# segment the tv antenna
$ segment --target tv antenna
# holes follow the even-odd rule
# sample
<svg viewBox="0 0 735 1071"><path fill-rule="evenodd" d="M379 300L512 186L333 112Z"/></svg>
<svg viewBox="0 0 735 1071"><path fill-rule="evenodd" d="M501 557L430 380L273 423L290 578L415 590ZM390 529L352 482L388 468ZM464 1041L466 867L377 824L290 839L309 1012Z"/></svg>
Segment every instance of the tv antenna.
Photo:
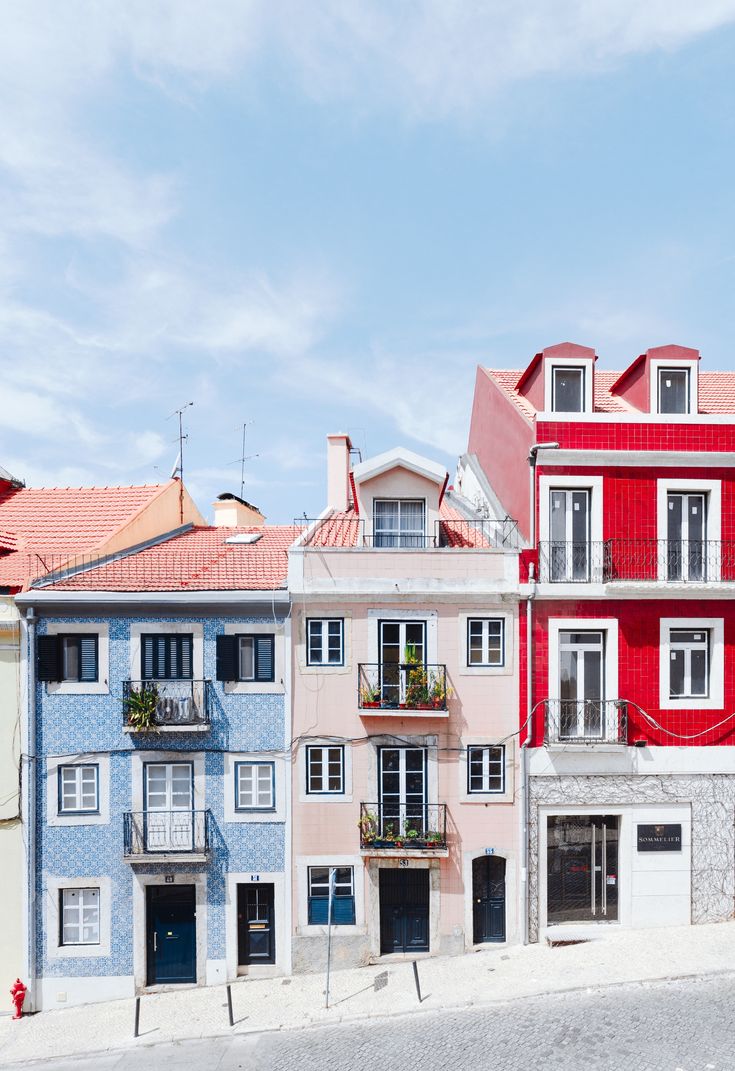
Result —
<svg viewBox="0 0 735 1071"><path fill-rule="evenodd" d="M183 450L184 442L188 440L188 434L184 434L183 429L183 414L186 409L194 405L192 400L170 414L168 419L178 416L179 431L178 438L179 448L178 455L171 474L171 479L179 477L179 500L180 522L183 526L183 475L184 471L183 462Z"/></svg>
<svg viewBox="0 0 735 1071"><path fill-rule="evenodd" d="M240 498L244 499L245 467L245 462L259 457L259 454L249 455L245 454L246 429L248 424L245 422L242 427L242 439L241 456L228 464L235 464L240 463L241 467Z"/></svg>

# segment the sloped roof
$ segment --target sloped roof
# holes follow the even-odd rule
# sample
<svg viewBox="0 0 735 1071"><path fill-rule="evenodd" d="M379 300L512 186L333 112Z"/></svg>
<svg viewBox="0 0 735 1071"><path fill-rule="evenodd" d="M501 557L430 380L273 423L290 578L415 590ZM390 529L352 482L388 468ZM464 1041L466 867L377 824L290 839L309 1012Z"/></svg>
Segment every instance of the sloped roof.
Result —
<svg viewBox="0 0 735 1071"><path fill-rule="evenodd" d="M288 548L302 530L294 526L261 526L244 528L198 527L131 554L97 565L91 559L90 567L70 577L60 579L51 586L53 590L137 592L160 591L272 590L285 587L288 569ZM254 542L235 542L232 538L243 535L260 537Z"/></svg>
<svg viewBox="0 0 735 1071"><path fill-rule="evenodd" d="M488 548L497 544L492 538L496 522L486 521L484 531L482 527L482 518L470 520L448 502L446 498L441 503L439 511L442 536L446 547L466 549L473 548ZM353 508L346 511L333 513L314 525L308 539L304 545L310 548L339 549L361 547L362 520ZM509 522L512 527L516 522Z"/></svg>

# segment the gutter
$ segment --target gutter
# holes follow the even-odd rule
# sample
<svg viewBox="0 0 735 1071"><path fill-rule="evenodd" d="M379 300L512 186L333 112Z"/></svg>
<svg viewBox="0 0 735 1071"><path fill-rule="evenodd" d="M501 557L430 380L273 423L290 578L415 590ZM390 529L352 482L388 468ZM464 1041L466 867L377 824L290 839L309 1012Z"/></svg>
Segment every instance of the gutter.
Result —
<svg viewBox="0 0 735 1071"><path fill-rule="evenodd" d="M28 661L27 674L28 697L26 730L27 734L24 762L26 775L24 779L26 803L25 809L26 823L27 880L26 897L27 951L28 952L27 973L30 1010L38 1010L36 987L36 817L37 774L36 751L36 618L33 606L29 606L26 615Z"/></svg>
<svg viewBox="0 0 735 1071"><path fill-rule="evenodd" d="M243 591L146 591L128 592L88 591L33 589L16 596L16 602L20 607L40 604L47 606L73 605L86 606L117 605L183 605L187 606L272 604L285 605L289 604L289 593L284 587L271 590Z"/></svg>
<svg viewBox="0 0 735 1071"><path fill-rule="evenodd" d="M529 809L529 787L527 749L531 733L531 721L533 709L532 679L533 675L532 603L536 593L535 567L532 561L529 566L529 592L526 599L526 673L527 711L525 723L525 738L520 742L519 771L521 806L521 872L520 876L521 922L521 940L523 945L529 944L529 893L528 869L529 859L528 823Z"/></svg>

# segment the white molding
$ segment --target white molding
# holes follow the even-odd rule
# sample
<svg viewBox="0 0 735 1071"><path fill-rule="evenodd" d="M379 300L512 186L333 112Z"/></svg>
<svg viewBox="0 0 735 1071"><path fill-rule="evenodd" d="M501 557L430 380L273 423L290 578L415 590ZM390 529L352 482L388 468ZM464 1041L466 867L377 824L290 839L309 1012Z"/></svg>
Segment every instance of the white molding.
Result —
<svg viewBox="0 0 735 1071"><path fill-rule="evenodd" d="M508 945L517 941L517 902L518 892L516 882L517 858L515 849L496 851L496 855L505 859L505 942L474 944L474 907L473 884L473 861L479 858L485 858L485 849L475 849L462 852L462 874L464 890L464 923L465 951L497 949L503 949Z"/></svg>
<svg viewBox="0 0 735 1071"><path fill-rule="evenodd" d="M283 694L285 690L284 681L285 648L283 622L251 623L246 621L237 623L229 622L225 623L224 634L228 636L245 635L274 635L274 682L250 681L227 681L223 682L225 694Z"/></svg>
<svg viewBox="0 0 735 1071"><path fill-rule="evenodd" d="M98 680L94 682L70 681L46 682L46 694L75 695L109 694L109 624L105 622L85 622L57 621L46 623L46 635L56 636L70 634L98 635Z"/></svg>
<svg viewBox="0 0 735 1071"><path fill-rule="evenodd" d="M721 480L692 479L685 477L673 478L657 479L657 537L659 541L667 541L668 513L668 493L704 493L707 497L707 506L705 536L705 542L719 542L721 538ZM712 574L708 582L718 582L720 578L720 563L718 554L707 559L708 571ZM667 563L663 556L657 554L659 582L667 582Z"/></svg>
<svg viewBox="0 0 735 1071"><path fill-rule="evenodd" d="M419 475L441 486L447 478L447 473L445 468L436 462L401 447L397 447L369 459L353 467L352 474L356 485L399 467Z"/></svg>
<svg viewBox="0 0 735 1071"><path fill-rule="evenodd" d="M675 359L667 360L659 358L651 358L649 365L649 403L650 413L665 417L676 416L678 414L660 414L658 408L658 386L659 370L667 368L689 370L688 389L688 411L685 416L698 415L698 359Z"/></svg>
<svg viewBox="0 0 735 1071"><path fill-rule="evenodd" d="M550 492L555 489L590 490L590 542L601 542L603 538L603 477L594 475L544 475L539 476L539 539L547 543L550 539Z"/></svg>
<svg viewBox="0 0 735 1071"><path fill-rule="evenodd" d="M717 710L724 709L724 618L685 618L660 618L659 675L659 705L661 709L680 710ZM671 628L678 629L708 630L711 635L711 644L709 670L710 696L706 698L687 697L680 699L669 698L670 641L669 636Z"/></svg>
<svg viewBox="0 0 735 1071"><path fill-rule="evenodd" d="M735 468L735 453L718 451L652 450L601 450L591 447L585 450L567 449L539 451L538 464L546 469L571 466L587 468L614 467L626 467L671 468L691 470L714 468Z"/></svg>
<svg viewBox="0 0 735 1071"><path fill-rule="evenodd" d="M107 825L110 821L109 776L110 760L109 753L79 753L70 755L46 757L46 822L49 827ZM68 765L85 765L93 764L98 766L98 813L90 814L58 813L58 767Z"/></svg>
<svg viewBox="0 0 735 1071"><path fill-rule="evenodd" d="M457 676L512 676L515 668L515 615L505 608L484 607L474 610L458 610L459 643L458 641L459 664L456 670ZM468 623L469 619L502 619L504 623L504 662L503 666L468 665Z"/></svg>
<svg viewBox="0 0 735 1071"><path fill-rule="evenodd" d="M355 925L343 925L333 928L333 937L362 935L366 932L365 909L365 872L364 861L360 855L337 855L326 853L320 855L296 856L294 861L295 865L297 896L297 935L310 936L327 936L327 926L308 924L308 867L352 867L355 903Z"/></svg>
<svg viewBox="0 0 735 1071"><path fill-rule="evenodd" d="M553 395L553 377L554 369L575 368L580 368L584 370L584 406L583 413L591 413L593 409L593 392L594 358L590 357L571 357L566 359L558 358L545 358L544 363L544 411L557 415L552 407ZM583 414L578 412L572 415L579 416Z"/></svg>
<svg viewBox="0 0 735 1071"><path fill-rule="evenodd" d="M226 979L232 981L244 972L249 977L264 977L288 973L290 965L290 917L287 907L287 882L285 872L227 872L226 878L225 927L225 945ZM239 884L272 884L274 888L275 944L275 964L252 964L239 967L237 889Z"/></svg>
<svg viewBox="0 0 735 1071"><path fill-rule="evenodd" d="M506 739L465 732L460 740L461 755L456 764L457 770L457 797L460 804L476 805L499 804L513 804L515 797L515 775L516 757L515 742L513 738ZM470 746L488 747L501 746L505 748L504 763L504 790L500 792L468 792L468 771L469 755L468 750Z"/></svg>
<svg viewBox="0 0 735 1071"><path fill-rule="evenodd" d="M165 621L151 620L130 624L130 680L138 680L142 679L141 650L141 635L147 633L185 635L192 634L192 676L194 680L202 680L204 675L203 624L199 622Z"/></svg>
<svg viewBox="0 0 735 1071"><path fill-rule="evenodd" d="M224 778L223 782L224 802L224 823L284 823L286 818L286 761L283 755L272 752L250 753L235 753L227 752L224 756ZM262 811L255 809L251 811L238 811L235 807L235 764L248 762L259 763L272 763L274 768L275 811Z"/></svg>
<svg viewBox="0 0 735 1071"><path fill-rule="evenodd" d="M147 934L146 903L146 887L150 885L160 886L169 884L164 873L148 873L132 870L133 888L133 963L136 992L145 991L147 980L146 938ZM175 885L195 885L195 909L196 965L197 985L202 986L206 984L207 966L207 872L179 872L172 863L172 872Z"/></svg>
<svg viewBox="0 0 735 1071"><path fill-rule="evenodd" d="M353 778L352 745L349 741L335 738L316 737L302 738L296 752L296 757L299 795L297 802L311 804L337 804L353 802ZM307 793L307 778L306 774L307 754L306 748L311 746L322 747L340 747L344 748L343 793Z"/></svg>
<svg viewBox="0 0 735 1071"><path fill-rule="evenodd" d="M434 610L409 610L392 607L385 608L371 608L367 610L368 628L368 652L367 663L376 665L379 661L379 645L378 624L379 620L398 621L423 621L426 625L426 662L430 665L438 664L438 612Z"/></svg>
<svg viewBox="0 0 735 1071"><path fill-rule="evenodd" d="M302 604L302 611L296 615L296 624L294 650L295 662L300 674L308 676L327 674L328 675L343 675L352 673L351 649L352 612L339 608L334 610L312 603L313 612L308 612ZM307 664L307 623L308 619L331 620L341 619L343 623L342 637L343 651L343 664Z"/></svg>
<svg viewBox="0 0 735 1071"><path fill-rule="evenodd" d="M674 744L647 747L622 746L604 752L585 746L570 746L562 751L551 751L545 747L529 748L529 774L539 778L590 775L617 775L624 777L646 774L659 776L678 775L707 777L717 774L735 777L735 748L719 746L697 746Z"/></svg>
<svg viewBox="0 0 735 1071"><path fill-rule="evenodd" d="M604 631L606 634L604 646L604 700L616 700L620 698L618 691L618 618L591 618L579 617L577 618L548 618L548 663L549 699L559 699L559 631Z"/></svg>
<svg viewBox="0 0 735 1071"><path fill-rule="evenodd" d="M111 951L111 877L97 876L67 878L62 876L46 874L44 880L44 921L46 936L47 955L50 960L67 959L101 958L109 956ZM100 942L96 944L88 944L64 946L60 944L59 891L66 888L73 889L86 888L99 889L99 926Z"/></svg>
<svg viewBox="0 0 735 1071"><path fill-rule="evenodd" d="M190 763L193 767L193 810L202 810L206 809L206 789L205 756L203 752L197 752L181 750L173 751L154 750L150 751L133 751L131 757L132 812L143 812L145 808L143 771L146 763L168 764L173 763Z"/></svg>

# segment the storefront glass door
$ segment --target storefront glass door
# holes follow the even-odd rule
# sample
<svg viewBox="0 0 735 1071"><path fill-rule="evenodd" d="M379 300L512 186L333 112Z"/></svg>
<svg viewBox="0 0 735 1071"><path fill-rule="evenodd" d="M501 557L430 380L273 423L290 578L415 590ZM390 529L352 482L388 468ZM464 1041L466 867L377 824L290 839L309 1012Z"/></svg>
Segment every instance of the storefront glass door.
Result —
<svg viewBox="0 0 735 1071"><path fill-rule="evenodd" d="M547 817L547 923L552 924L598 921L618 921L618 861L619 817L607 815L566 815Z"/></svg>

